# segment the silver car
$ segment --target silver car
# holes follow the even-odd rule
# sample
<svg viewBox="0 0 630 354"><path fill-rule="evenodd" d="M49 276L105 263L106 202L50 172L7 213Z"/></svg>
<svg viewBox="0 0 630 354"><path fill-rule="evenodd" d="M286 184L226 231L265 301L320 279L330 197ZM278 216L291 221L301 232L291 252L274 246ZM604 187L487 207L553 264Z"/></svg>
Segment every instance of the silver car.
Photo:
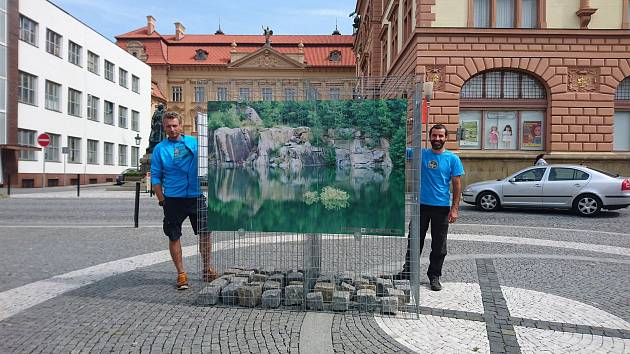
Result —
<svg viewBox="0 0 630 354"><path fill-rule="evenodd" d="M630 180L608 172L579 165L549 165L547 166L532 166L519 171L503 179L474 183L467 186L462 193L464 202L478 206L481 210L492 211L505 207L546 208L573 209L578 214L584 216L594 216L602 209L614 210L624 208L630 205Z"/></svg>

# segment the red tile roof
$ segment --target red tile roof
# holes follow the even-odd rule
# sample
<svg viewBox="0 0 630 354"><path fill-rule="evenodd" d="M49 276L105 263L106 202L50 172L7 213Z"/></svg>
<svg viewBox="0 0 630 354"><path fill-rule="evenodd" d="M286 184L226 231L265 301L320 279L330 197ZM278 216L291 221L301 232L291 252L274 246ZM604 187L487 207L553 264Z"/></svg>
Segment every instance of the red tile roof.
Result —
<svg viewBox="0 0 630 354"><path fill-rule="evenodd" d="M142 42L148 55L147 64L190 65L213 65L224 66L230 63L230 57L231 45L234 41L237 45L236 50L240 53L251 53L261 48L265 42L265 37L261 35L186 35L180 40L175 40L175 35L161 35L156 32L147 36L147 28L143 27L133 31L117 36L117 44L123 48L126 48L127 43L134 41ZM355 59L352 51L353 37L340 35L272 35L271 40L271 45L273 49L281 53L298 53L298 44L303 43L304 49L305 63L307 67L355 67ZM195 60L196 49L202 49L208 52L207 60ZM333 62L329 60L329 54L335 50L341 51L341 61Z"/></svg>
<svg viewBox="0 0 630 354"><path fill-rule="evenodd" d="M156 82L152 81L151 84L151 94L154 98L155 97L161 101L166 102L167 102L167 100Z"/></svg>

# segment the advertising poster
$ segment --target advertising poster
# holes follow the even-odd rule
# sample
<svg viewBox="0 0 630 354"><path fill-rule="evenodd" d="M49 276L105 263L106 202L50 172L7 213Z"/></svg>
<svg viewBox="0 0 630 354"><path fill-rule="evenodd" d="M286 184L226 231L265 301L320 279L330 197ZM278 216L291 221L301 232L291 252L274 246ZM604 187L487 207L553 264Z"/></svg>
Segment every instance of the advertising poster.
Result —
<svg viewBox="0 0 630 354"><path fill-rule="evenodd" d="M363 234L404 236L404 169L405 161L407 100L262 101L258 102L208 102L208 229L219 231L234 231L238 230L268 232L351 234L357 232Z"/></svg>
<svg viewBox="0 0 630 354"><path fill-rule="evenodd" d="M542 125L540 121L523 121L523 132L522 143L523 147L532 148L538 148L542 147L543 140L542 129Z"/></svg>
<svg viewBox="0 0 630 354"><path fill-rule="evenodd" d="M460 141L460 146L465 147L479 147L479 122L476 120L472 120L470 121L462 121L460 126L462 130L462 135Z"/></svg>

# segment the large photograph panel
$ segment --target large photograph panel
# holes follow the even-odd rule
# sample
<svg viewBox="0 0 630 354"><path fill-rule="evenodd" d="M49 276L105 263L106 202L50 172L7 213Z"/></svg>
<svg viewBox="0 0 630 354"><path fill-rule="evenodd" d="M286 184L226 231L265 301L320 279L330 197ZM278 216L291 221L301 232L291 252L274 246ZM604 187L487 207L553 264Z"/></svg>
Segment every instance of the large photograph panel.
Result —
<svg viewBox="0 0 630 354"><path fill-rule="evenodd" d="M404 231L404 159L407 100L333 100L329 101L314 101L208 102L209 151L208 172L208 229L220 231L248 231L306 233L354 233L402 236Z"/></svg>

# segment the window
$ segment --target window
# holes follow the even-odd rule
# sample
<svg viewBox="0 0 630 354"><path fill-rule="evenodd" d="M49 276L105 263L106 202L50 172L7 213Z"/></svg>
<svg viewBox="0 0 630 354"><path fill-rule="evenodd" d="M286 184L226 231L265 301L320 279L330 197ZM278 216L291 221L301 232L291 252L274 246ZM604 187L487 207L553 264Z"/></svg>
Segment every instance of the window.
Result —
<svg viewBox="0 0 630 354"><path fill-rule="evenodd" d="M48 146L44 149L45 161L52 162L61 162L60 156L60 152L61 136L57 134L47 133L50 138L50 142Z"/></svg>
<svg viewBox="0 0 630 354"><path fill-rule="evenodd" d="M550 181L561 181L584 180L588 180L590 176L588 173L578 170L571 168L551 168L548 179Z"/></svg>
<svg viewBox="0 0 630 354"><path fill-rule="evenodd" d="M521 0L521 28L538 28L537 22L538 14L538 0Z"/></svg>
<svg viewBox="0 0 630 354"><path fill-rule="evenodd" d="M630 100L630 77L626 78L620 82L615 93L615 100Z"/></svg>
<svg viewBox="0 0 630 354"><path fill-rule="evenodd" d="M195 86L194 89L194 102L202 102L206 101L205 88L204 86Z"/></svg>
<svg viewBox="0 0 630 354"><path fill-rule="evenodd" d="M35 46L38 46L37 40L38 40L37 34L38 30L38 23L20 14L19 27L20 32L19 34L19 38L24 41Z"/></svg>
<svg viewBox="0 0 630 354"><path fill-rule="evenodd" d="M630 151L630 111L625 108L625 110L615 110L613 120L613 151ZM619 83L615 95L616 106L623 106L627 107L630 102L630 77L627 77Z"/></svg>
<svg viewBox="0 0 630 354"><path fill-rule="evenodd" d="M534 78L524 73L509 71L488 71L474 76L467 81L462 87L461 94L461 99L478 99L482 98L495 99L545 99L545 91L541 84Z"/></svg>
<svg viewBox="0 0 630 354"><path fill-rule="evenodd" d="M340 62L342 58L342 56L341 51L337 50L336 50L329 52L329 61L336 62Z"/></svg>
<svg viewBox="0 0 630 354"><path fill-rule="evenodd" d="M87 163L90 164L98 164L98 146L99 142L96 140L92 140L88 139L87 142Z"/></svg>
<svg viewBox="0 0 630 354"><path fill-rule="evenodd" d="M520 114L520 130L522 133L520 138L522 150L542 150L544 138L544 112L540 111L522 111Z"/></svg>
<svg viewBox="0 0 630 354"><path fill-rule="evenodd" d="M195 60L206 60L207 58L208 52L205 50L201 49L197 49L196 52L195 56Z"/></svg>
<svg viewBox="0 0 630 354"><path fill-rule="evenodd" d="M118 144L118 165L121 166L126 166L128 165L127 158L127 145Z"/></svg>
<svg viewBox="0 0 630 354"><path fill-rule="evenodd" d="M54 111L61 112L61 85L51 81L46 80L45 85L45 108Z"/></svg>
<svg viewBox="0 0 630 354"><path fill-rule="evenodd" d="M172 90L171 101L176 102L181 102L182 100L182 87L180 86L172 86Z"/></svg>
<svg viewBox="0 0 630 354"><path fill-rule="evenodd" d="M226 101L228 98L228 92L226 87L218 87L217 90L217 101Z"/></svg>
<svg viewBox="0 0 630 354"><path fill-rule="evenodd" d="M115 79L114 76L115 65L112 63L106 60L104 62L105 73L104 75L107 80L114 82Z"/></svg>
<svg viewBox="0 0 630 354"><path fill-rule="evenodd" d="M506 150L544 150L545 132L545 110L547 106L545 99L545 92L540 83L534 78L524 73L509 71L488 71L472 77L462 86L460 105L460 124L457 135L460 148L465 149Z"/></svg>
<svg viewBox="0 0 630 354"><path fill-rule="evenodd" d="M546 169L545 167L541 168L537 168L531 169L521 173L514 177L515 181L518 182L526 182L541 181Z"/></svg>
<svg viewBox="0 0 630 354"><path fill-rule="evenodd" d="M119 85L126 88L128 87L128 83L127 79L128 72L122 68L119 68Z"/></svg>
<svg viewBox="0 0 630 354"><path fill-rule="evenodd" d="M68 92L68 114L74 116L81 117L81 107L82 93L69 87Z"/></svg>
<svg viewBox="0 0 630 354"><path fill-rule="evenodd" d="M69 136L68 139L68 162L71 163L81 163L81 138Z"/></svg>
<svg viewBox="0 0 630 354"><path fill-rule="evenodd" d="M509 28L514 27L515 7L515 0L496 0L496 28Z"/></svg>
<svg viewBox="0 0 630 354"><path fill-rule="evenodd" d="M295 101L296 99L296 89L294 88L285 88L284 93L285 97L285 101Z"/></svg>
<svg viewBox="0 0 630 354"><path fill-rule="evenodd" d="M34 105L38 104L37 103L36 99L37 83L37 77L27 73L20 71L19 74L18 100L23 103Z"/></svg>
<svg viewBox="0 0 630 354"><path fill-rule="evenodd" d="M127 108L123 106L119 106L118 113L118 126L121 128L127 128L128 114L128 110Z"/></svg>
<svg viewBox="0 0 630 354"><path fill-rule="evenodd" d="M131 125L131 129L134 131L139 131L139 112L132 110Z"/></svg>
<svg viewBox="0 0 630 354"><path fill-rule="evenodd" d="M62 40L62 36L55 32L47 28L46 39L46 50L47 52L56 56L61 57Z"/></svg>
<svg viewBox="0 0 630 354"><path fill-rule="evenodd" d="M88 56L87 67L88 71L89 71L95 74L99 75L99 56L96 54L90 51L88 51Z"/></svg>
<svg viewBox="0 0 630 354"><path fill-rule="evenodd" d="M35 136L36 132L31 130L19 129L18 130L17 143L20 145L35 147ZM28 151L20 150L18 156L20 160L35 160L35 151Z"/></svg>
<svg viewBox="0 0 630 354"><path fill-rule="evenodd" d="M272 88L264 87L266 88L262 88L262 94L261 94L263 102L264 101L272 101L273 99L273 92Z"/></svg>
<svg viewBox="0 0 630 354"><path fill-rule="evenodd" d="M114 103L108 101L104 101L104 122L105 124L114 125Z"/></svg>
<svg viewBox="0 0 630 354"><path fill-rule="evenodd" d="M87 118L94 121L98 121L98 109L100 101L99 98L91 95L88 95L87 102Z"/></svg>
<svg viewBox="0 0 630 354"><path fill-rule="evenodd" d="M461 110L460 115L460 125L458 135L460 148L465 149L506 150L544 150L544 111L516 110Z"/></svg>
<svg viewBox="0 0 630 354"><path fill-rule="evenodd" d="M136 93L139 93L139 79L137 76L133 75L132 76L132 91Z"/></svg>
<svg viewBox="0 0 630 354"><path fill-rule="evenodd" d="M478 28L487 28L491 27L502 28L513 28L517 27L524 28L538 28L538 12L539 0L473 0L473 10L471 22L472 26Z"/></svg>
<svg viewBox="0 0 630 354"><path fill-rule="evenodd" d="M81 66L81 62L82 48L81 46L71 41L67 41L69 42L68 47L68 58L69 62L78 66Z"/></svg>
<svg viewBox="0 0 630 354"><path fill-rule="evenodd" d="M630 111L615 111L613 123L613 151L630 151Z"/></svg>
<svg viewBox="0 0 630 354"><path fill-rule="evenodd" d="M250 101L250 88L239 88L239 100L242 101Z"/></svg>
<svg viewBox="0 0 630 354"><path fill-rule="evenodd" d="M139 153L139 147L134 147L131 147L131 166L134 167L138 167Z"/></svg>
<svg viewBox="0 0 630 354"><path fill-rule="evenodd" d="M330 99L333 100L339 100L341 95L340 94L340 88L336 87L332 87L334 88L330 88Z"/></svg>
<svg viewBox="0 0 630 354"><path fill-rule="evenodd" d="M109 142L104 142L104 164L107 165L113 165L114 163L113 157L114 155L114 144Z"/></svg>

